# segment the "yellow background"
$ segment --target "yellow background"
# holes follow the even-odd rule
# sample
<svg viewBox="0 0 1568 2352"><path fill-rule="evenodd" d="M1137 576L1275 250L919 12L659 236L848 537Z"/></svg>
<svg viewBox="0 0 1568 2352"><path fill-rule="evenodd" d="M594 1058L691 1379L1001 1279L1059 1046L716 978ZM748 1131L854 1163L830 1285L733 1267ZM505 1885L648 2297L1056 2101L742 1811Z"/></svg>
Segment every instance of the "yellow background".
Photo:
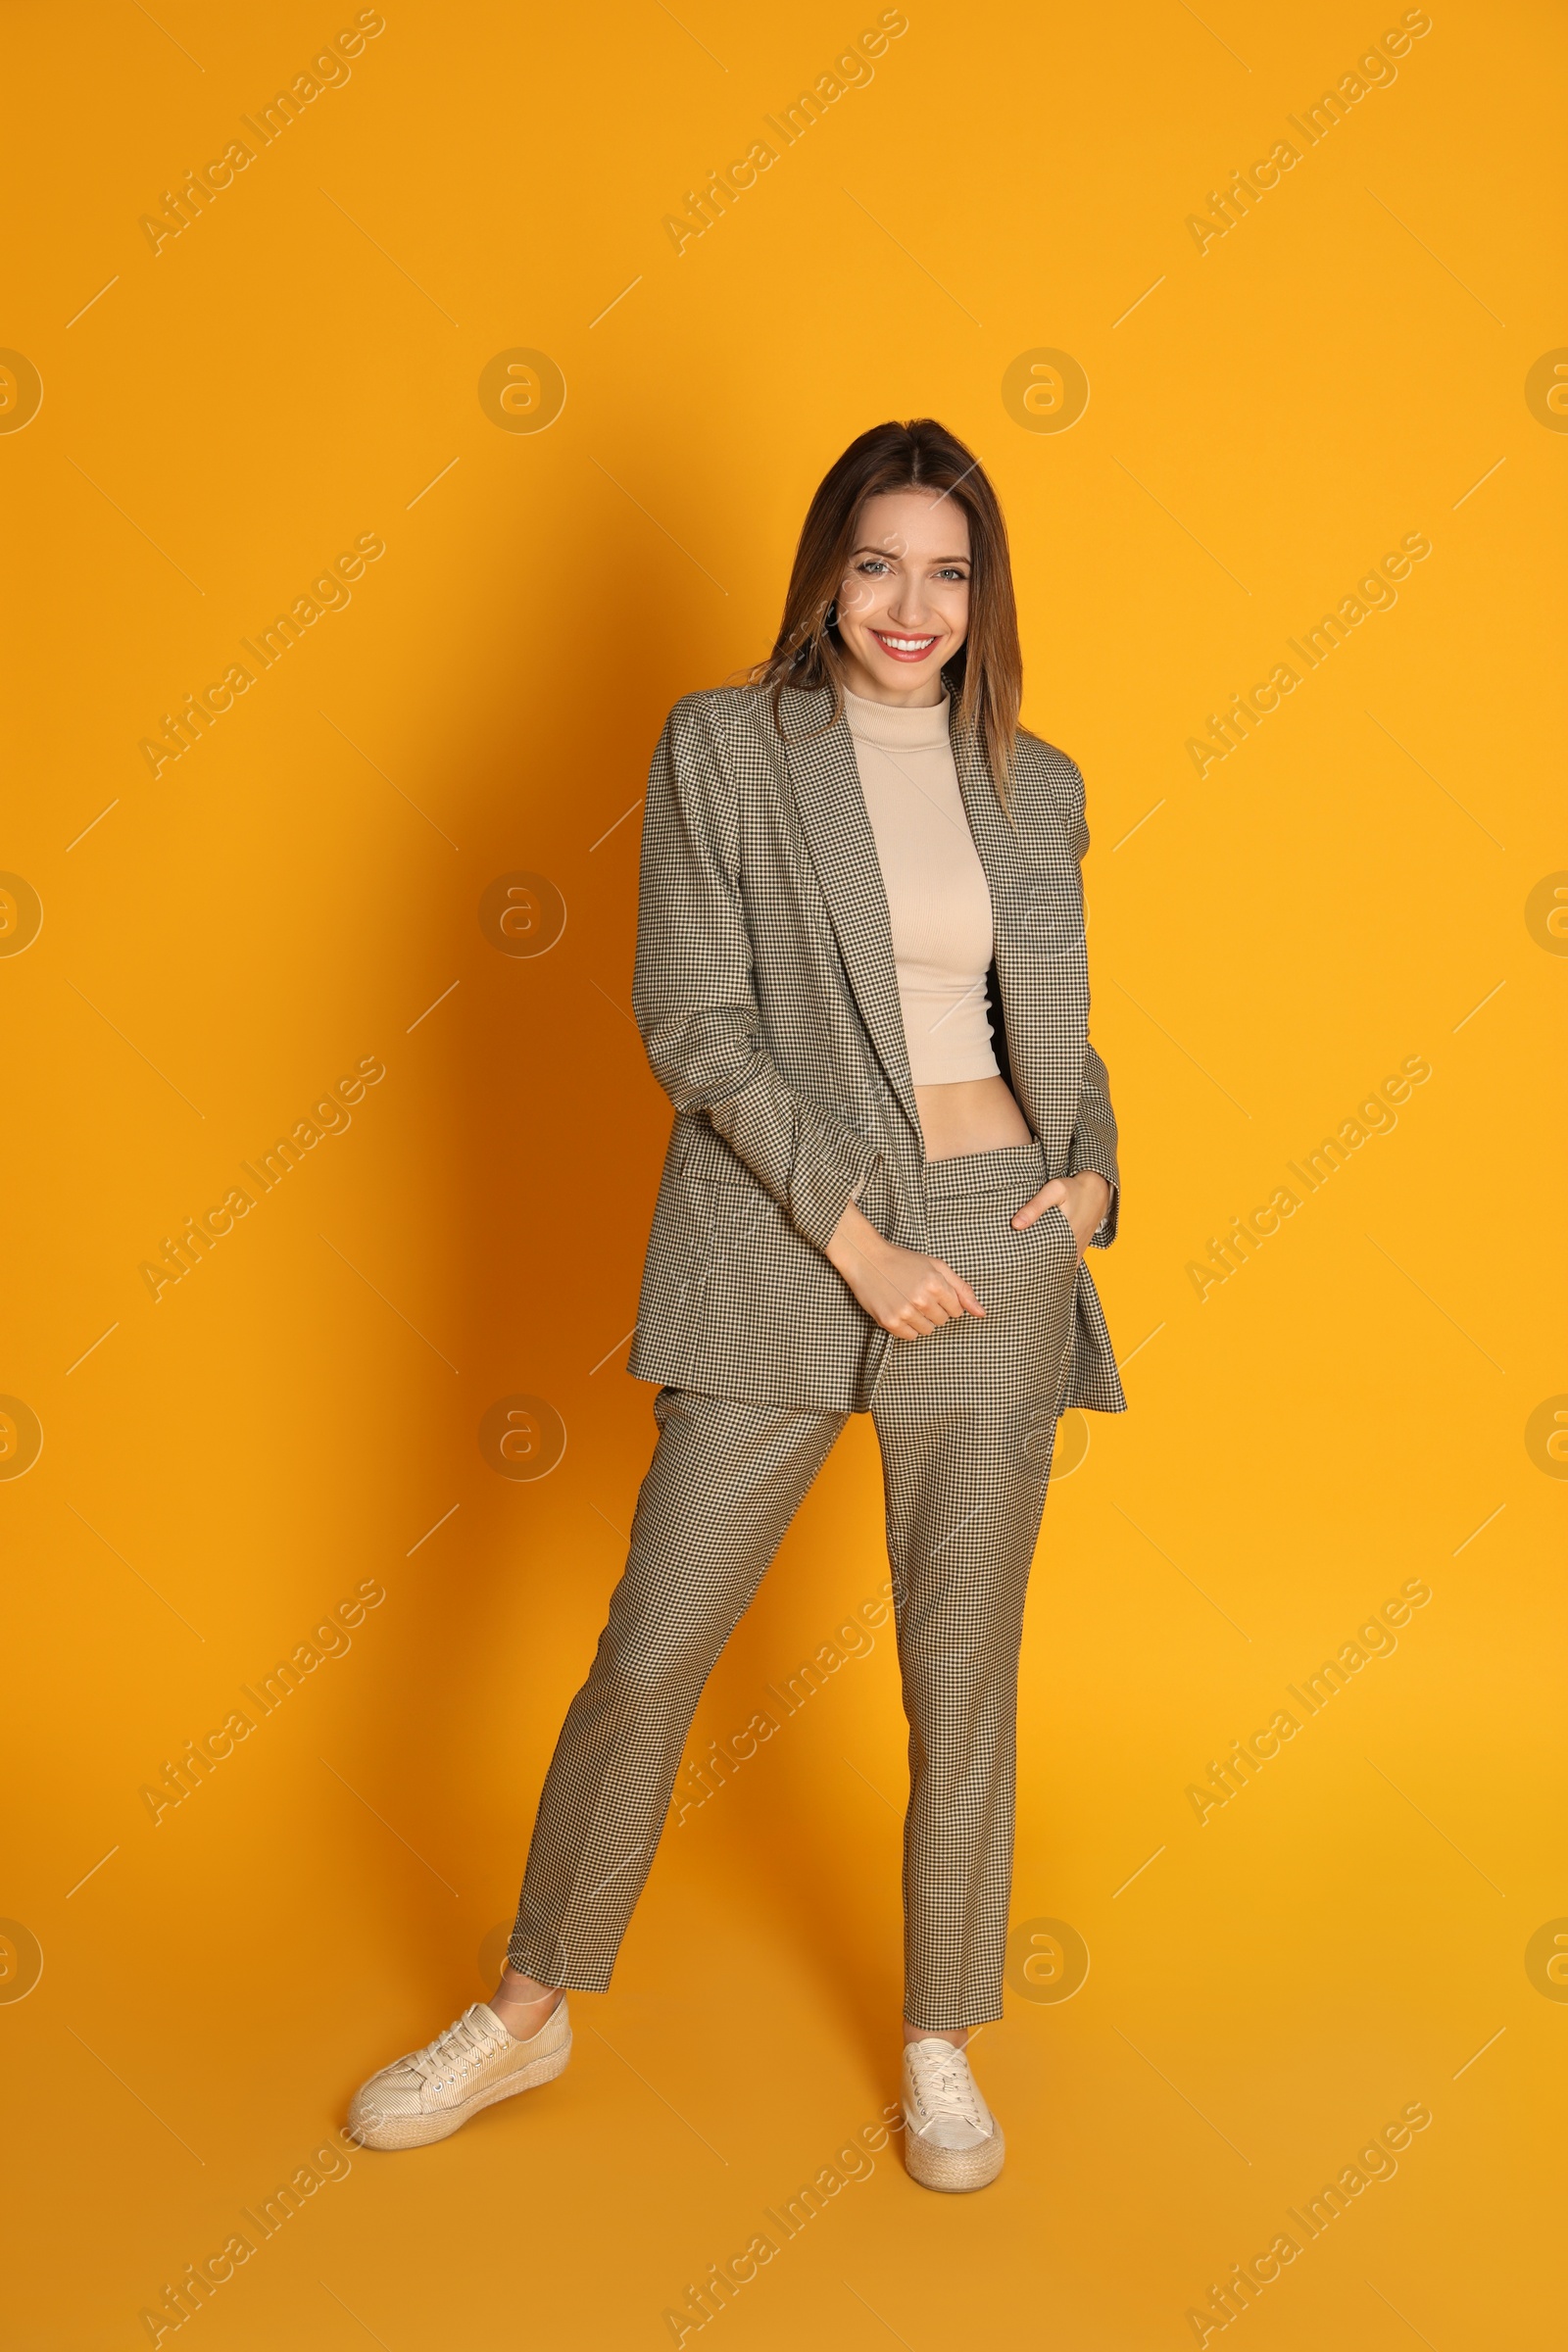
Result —
<svg viewBox="0 0 1568 2352"><path fill-rule="evenodd" d="M1133 2347L1195 2341L1187 2313L1412 2101L1434 2122L1238 2322L1254 2348L1534 2342L1547 2320L1565 2007L1526 1971L1530 1936L1568 1911L1559 1789L1557 1484L1525 1426L1561 1390L1562 1242L1546 1153L1559 960L1526 902L1567 859L1554 785L1564 439L1525 400L1526 372L1567 339L1550 250L1564 81L1560 11L1456 4L1244 220L1200 255L1185 220L1361 57L1399 10L1132 4L1109 14L912 0L907 32L708 232L677 255L662 221L878 17L845 5L530 11L400 0L352 69L156 256L139 225L355 14L160 2L11 17L7 344L39 369L43 407L1 444L17 662L0 862L40 894L42 932L7 961L12 1299L0 1384L42 1424L42 1455L0 1493L8 1545L10 1845L0 1910L38 1940L44 1973L0 2018L16 2132L19 2346L145 2343L141 2313L326 2140L357 2082L485 1991L478 1951L512 1913L541 1774L603 1620L654 1422L621 1367L667 1117L628 1014L638 820L647 758L668 706L766 650L808 495L844 442L884 416L937 415L985 458L1014 532L1032 722L1087 773L1094 1026L1123 1122L1123 1237L1096 1265L1133 1409L1066 1427L1025 1633L1014 1946L1043 1919L1067 1923L1092 1964L1068 2001L1012 1994L975 2058L1011 2148L994 2191L948 2202L915 2189L891 2146L712 2323L730 2345ZM199 2330L220 2347L668 2343L664 2314L896 2095L902 1721L887 1632L664 1842L609 1996L574 1998L578 2050L565 2081L416 2157L358 2156L216 2293ZM737 1730L884 1578L874 1440L855 1422L709 1688L691 1750ZM1413 530L1433 554L1244 747L1199 779L1184 744ZM386 1066L352 1117L155 1305L139 1265L366 1056ZM1199 1302L1188 1266L1411 1054L1433 1077L1243 1271ZM1200 1826L1187 1789L1412 1577L1433 1599L1241 1794ZM153 777L137 746L365 532L386 553L195 747ZM386 1601L156 1828L139 1791L367 1579ZM477 1443L484 1412L527 1393L561 1414L567 1449L544 1480L498 1477ZM1092 396L1070 431L1025 431L1001 398L1007 367L1038 347L1073 355ZM568 391L550 430L503 432L477 397L481 370L518 347L548 354ZM547 877L567 912L548 955L500 954L478 921L486 886L515 870Z"/></svg>

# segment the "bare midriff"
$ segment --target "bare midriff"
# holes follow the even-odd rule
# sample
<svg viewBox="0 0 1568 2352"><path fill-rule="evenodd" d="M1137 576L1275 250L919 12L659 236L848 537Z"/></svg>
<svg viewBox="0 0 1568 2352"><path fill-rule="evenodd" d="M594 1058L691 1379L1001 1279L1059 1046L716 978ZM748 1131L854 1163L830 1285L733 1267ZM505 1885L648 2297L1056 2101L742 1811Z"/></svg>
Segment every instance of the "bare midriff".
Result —
<svg viewBox="0 0 1568 2352"><path fill-rule="evenodd" d="M1017 1102L1000 1073L973 1080L914 1087L927 1160L944 1159L1031 1142L1031 1131Z"/></svg>

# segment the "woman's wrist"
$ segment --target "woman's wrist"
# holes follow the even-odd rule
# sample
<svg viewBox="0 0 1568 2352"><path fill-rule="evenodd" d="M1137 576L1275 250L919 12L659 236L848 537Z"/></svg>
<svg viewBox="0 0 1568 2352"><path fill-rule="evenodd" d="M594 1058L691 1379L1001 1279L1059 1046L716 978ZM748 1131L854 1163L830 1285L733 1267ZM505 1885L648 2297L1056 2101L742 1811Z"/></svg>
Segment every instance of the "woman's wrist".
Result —
<svg viewBox="0 0 1568 2352"><path fill-rule="evenodd" d="M844 1273L848 1262L857 1261L863 1263L886 1246L884 1238L851 1200L847 1204L823 1253L839 1272Z"/></svg>

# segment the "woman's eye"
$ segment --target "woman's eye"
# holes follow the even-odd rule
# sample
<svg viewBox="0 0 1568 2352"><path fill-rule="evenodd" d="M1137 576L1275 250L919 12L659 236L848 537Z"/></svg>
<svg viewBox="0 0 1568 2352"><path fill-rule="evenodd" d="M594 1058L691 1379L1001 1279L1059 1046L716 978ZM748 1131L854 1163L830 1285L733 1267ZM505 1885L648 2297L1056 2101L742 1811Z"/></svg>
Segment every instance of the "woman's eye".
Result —
<svg viewBox="0 0 1568 2352"><path fill-rule="evenodd" d="M887 568L881 560L869 559L862 562L858 567L862 573L877 573Z"/></svg>

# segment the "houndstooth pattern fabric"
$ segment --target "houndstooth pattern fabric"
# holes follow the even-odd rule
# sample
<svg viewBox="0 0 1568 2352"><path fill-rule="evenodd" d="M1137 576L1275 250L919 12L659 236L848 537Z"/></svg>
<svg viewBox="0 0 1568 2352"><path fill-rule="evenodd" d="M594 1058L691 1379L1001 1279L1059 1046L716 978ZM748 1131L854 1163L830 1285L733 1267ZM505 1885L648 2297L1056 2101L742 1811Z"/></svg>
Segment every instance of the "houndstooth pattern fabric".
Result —
<svg viewBox="0 0 1568 2352"><path fill-rule="evenodd" d="M891 1347L871 1406L881 1451L903 1697L908 1724L909 1797L904 1833L905 2015L923 2032L948 2032L999 2018L1012 1859L1017 1668L1026 1585L1040 1528L1060 1398L1075 1339L1076 1240L1059 1209L1015 1232L1010 1217L1045 1182L1046 1148L1041 1142L929 1163L922 1178L922 1213L931 1248L970 1283L986 1311ZM663 1388L654 1402L661 1435L637 1503L629 1553L589 1676L569 1707L542 1792L509 1956L513 1966L546 1984L604 1990L662 1829L696 1704L710 1673L846 1421L848 1414Z"/></svg>
<svg viewBox="0 0 1568 2352"><path fill-rule="evenodd" d="M634 1007L650 1062L677 1111L659 1192L629 1369L635 1377L705 1394L840 1411L869 1409L890 1344L821 1252L851 1198L889 1240L932 1251L923 1144L904 1034L886 898L849 729L827 690L786 692L781 733L766 695L750 688L689 695L672 711L653 760L644 825ZM1112 1187L1110 1208L1092 1246L1109 1246L1120 1210L1116 1131L1103 1065L1091 1046L1080 866L1088 843L1082 775L1066 756L1020 732L1009 812L1002 810L980 750L956 730L954 761L993 904L998 1025L1013 1091L1044 1152L1045 1180L1096 1168ZM1126 1405L1096 1289L1085 1264L1076 1273L1072 1345L1062 1404L1118 1412Z"/></svg>

